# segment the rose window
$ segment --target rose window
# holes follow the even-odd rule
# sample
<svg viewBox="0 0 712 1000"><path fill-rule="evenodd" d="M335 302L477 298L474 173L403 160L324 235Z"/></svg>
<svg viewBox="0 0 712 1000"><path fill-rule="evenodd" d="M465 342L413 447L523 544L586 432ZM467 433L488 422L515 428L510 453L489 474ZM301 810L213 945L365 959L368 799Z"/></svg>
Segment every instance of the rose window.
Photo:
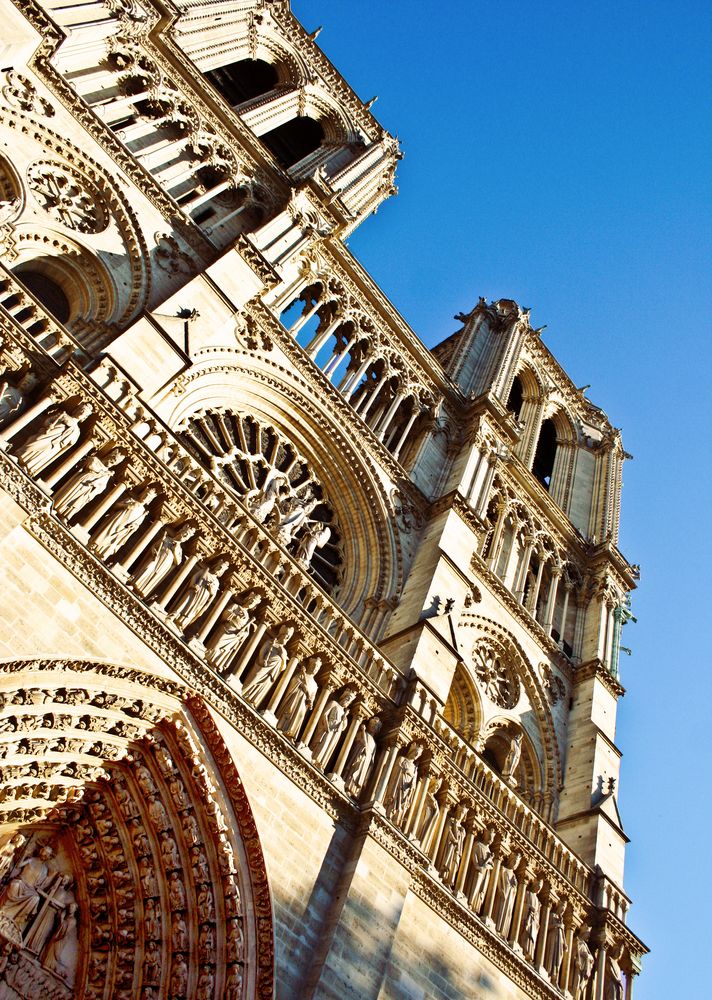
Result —
<svg viewBox="0 0 712 1000"><path fill-rule="evenodd" d="M498 651L486 645L477 645L473 651L474 670L488 697L501 708L510 709L516 705L520 696L520 682L513 670L503 659Z"/></svg>
<svg viewBox="0 0 712 1000"><path fill-rule="evenodd" d="M30 165L27 172L29 187L40 206L50 215L70 229L88 234L97 234L107 227L109 219L104 209L101 197L97 189L85 178L58 163L50 162L37 162Z"/></svg>
<svg viewBox="0 0 712 1000"><path fill-rule="evenodd" d="M327 590L332 591L340 579L342 562L339 530L333 510L319 481L307 462L284 436L272 426L259 422L255 417L228 410L209 410L188 420L182 431L182 438L191 451L228 489L237 494L252 517L264 526L281 545L289 550L299 564Z"/></svg>

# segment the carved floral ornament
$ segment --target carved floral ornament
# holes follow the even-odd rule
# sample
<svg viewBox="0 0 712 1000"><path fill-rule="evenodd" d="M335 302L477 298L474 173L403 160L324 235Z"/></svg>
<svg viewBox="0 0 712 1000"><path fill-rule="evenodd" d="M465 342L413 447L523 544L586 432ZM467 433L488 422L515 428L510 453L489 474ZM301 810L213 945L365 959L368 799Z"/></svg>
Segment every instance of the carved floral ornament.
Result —
<svg viewBox="0 0 712 1000"><path fill-rule="evenodd" d="M96 234L107 228L109 221L109 214L104 207L103 200L97 188L86 178L64 164L48 160L34 162L27 168L27 177L28 185L38 204L52 217L69 228L87 234Z"/></svg>
<svg viewBox="0 0 712 1000"><path fill-rule="evenodd" d="M513 667L507 661L500 650L494 646L480 639L474 645L472 654L474 670L487 696L498 706L505 709L511 709L515 707L519 700L521 692L521 685Z"/></svg>
<svg viewBox="0 0 712 1000"><path fill-rule="evenodd" d="M241 1000L273 996L273 963L271 907L263 859L252 814L233 762L202 699L185 697L183 686L130 671L119 694L102 664L71 663L45 661L2 665L18 684L0 694L0 750L3 777L0 820L9 832L0 842L0 934L5 961L0 963L0 994L30 1000L44 995L54 1000L145 997Z"/></svg>

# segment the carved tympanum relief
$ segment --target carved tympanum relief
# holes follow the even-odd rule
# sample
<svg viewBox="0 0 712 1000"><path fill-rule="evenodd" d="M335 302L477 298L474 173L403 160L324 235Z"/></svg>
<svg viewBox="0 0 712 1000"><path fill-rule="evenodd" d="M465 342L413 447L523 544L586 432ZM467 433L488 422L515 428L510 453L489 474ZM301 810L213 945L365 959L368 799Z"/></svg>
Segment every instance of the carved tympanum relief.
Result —
<svg viewBox="0 0 712 1000"><path fill-rule="evenodd" d="M210 410L190 418L181 429L181 436L190 449L225 485L236 493L255 519L267 527L279 543L290 550L300 564L331 591L339 581L342 560L339 543L340 535L333 511L324 489L307 462L280 432L251 416L228 410Z"/></svg>
<svg viewBox="0 0 712 1000"><path fill-rule="evenodd" d="M251 814L233 764L204 705L197 697L181 703L181 686L163 682L161 691L145 687L146 676L129 670L121 694L102 690L101 665L80 674L43 661L25 679L25 685L0 692L0 830L0 997L24 1000L48 997L52 1000L130 1000L138 996L152 1000L214 1000L217 996L231 1000L272 995L271 920L265 874Z"/></svg>

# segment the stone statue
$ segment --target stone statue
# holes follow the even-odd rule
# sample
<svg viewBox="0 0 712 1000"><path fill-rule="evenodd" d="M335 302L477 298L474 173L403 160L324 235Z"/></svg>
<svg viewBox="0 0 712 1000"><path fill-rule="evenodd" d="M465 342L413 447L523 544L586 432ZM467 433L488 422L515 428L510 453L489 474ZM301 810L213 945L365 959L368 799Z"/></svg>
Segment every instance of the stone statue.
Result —
<svg viewBox="0 0 712 1000"><path fill-rule="evenodd" d="M298 542L294 555L297 562L306 570L310 567L312 559L317 548L323 547L329 540L331 536L331 529L319 521L308 521L304 531Z"/></svg>
<svg viewBox="0 0 712 1000"><path fill-rule="evenodd" d="M130 497L121 499L93 537L91 543L91 547L100 558L105 560L114 556L134 533L138 530L148 513L149 505L159 496L156 487L148 487L140 494L139 498Z"/></svg>
<svg viewBox="0 0 712 1000"><path fill-rule="evenodd" d="M521 858L520 854L516 853L510 859L508 865L502 864L498 880L498 898L495 911L495 924L498 931L503 937L507 936L513 913L518 884L516 870Z"/></svg>
<svg viewBox="0 0 712 1000"><path fill-rule="evenodd" d="M197 620L205 611L218 592L221 577L227 570L230 562L224 558L220 558L211 566L200 565L191 577L187 587L179 596L175 606L169 617L179 629L184 630Z"/></svg>
<svg viewBox="0 0 712 1000"><path fill-rule="evenodd" d="M77 932L77 922L78 904L70 903L61 913L44 955L44 966L65 980L69 986L73 985L74 972L71 962L74 942Z"/></svg>
<svg viewBox="0 0 712 1000"><path fill-rule="evenodd" d="M524 904L522 926L520 937L521 944L525 955L530 962L534 959L541 914L541 904L538 894L542 887L541 879L529 884L524 895Z"/></svg>
<svg viewBox="0 0 712 1000"><path fill-rule="evenodd" d="M69 479L67 483L58 490L54 497L54 507L59 513L68 518L76 514L105 490L114 474L111 470L126 458L126 454L121 448L114 448L102 459L95 455L88 457L81 470Z"/></svg>
<svg viewBox="0 0 712 1000"><path fill-rule="evenodd" d="M20 940L25 927L40 905L42 898L40 890L46 887L56 874L49 868L49 862L54 856L53 848L44 845L33 855L22 860L16 868L14 876L6 886L0 895L0 917L4 928L8 920L16 933L16 943Z"/></svg>
<svg viewBox="0 0 712 1000"><path fill-rule="evenodd" d="M244 697L258 707L270 691L275 681L286 667L289 655L287 645L294 634L294 628L288 625L282 625L278 630L275 638L265 640L258 653L256 663L256 668L250 681L243 690Z"/></svg>
<svg viewBox="0 0 712 1000"><path fill-rule="evenodd" d="M345 688L337 698L328 701L316 728L315 739L312 748L314 763L322 769L326 767L332 755L341 734L347 727L349 715L348 709L356 697L356 693L351 688Z"/></svg>
<svg viewBox="0 0 712 1000"><path fill-rule="evenodd" d="M39 431L32 436L17 452L18 460L29 476L35 477L58 457L67 451L80 439L80 424L94 412L90 404L80 404L73 414L61 410L45 419Z"/></svg>
<svg viewBox="0 0 712 1000"><path fill-rule="evenodd" d="M438 800L437 795L442 785L442 779L439 777L434 777L430 779L426 793L423 814L420 831L419 839L422 850L426 852L435 829L440 812L440 804Z"/></svg>
<svg viewBox="0 0 712 1000"><path fill-rule="evenodd" d="M228 669L235 654L247 639L254 617L253 613L259 606L261 602L261 596L259 592L253 591L240 596L232 603L224 614L221 622L210 641L206 652L207 658L216 671L223 673Z"/></svg>
<svg viewBox="0 0 712 1000"><path fill-rule="evenodd" d="M462 857L466 832L462 821L466 812L466 806L459 805L449 820L445 836L445 843L441 865L441 875L445 884L452 886L456 880Z"/></svg>
<svg viewBox="0 0 712 1000"><path fill-rule="evenodd" d="M318 690L318 686L315 677L321 667L322 661L320 657L314 656L309 658L298 667L288 686L284 700L281 706L276 728L295 740L299 734L306 714L313 706Z"/></svg>
<svg viewBox="0 0 712 1000"><path fill-rule="evenodd" d="M278 509L279 513L279 521L276 527L276 537L278 542L285 547L291 543L296 533L307 521L308 515L318 502L316 499L306 502L295 495L286 498Z"/></svg>
<svg viewBox="0 0 712 1000"><path fill-rule="evenodd" d="M422 747L416 743L411 743L405 754L398 757L395 766L395 778L386 809L389 819L398 826L402 826L413 798L418 777L418 770L415 761L422 755Z"/></svg>
<svg viewBox="0 0 712 1000"><path fill-rule="evenodd" d="M18 380L17 387L6 380L0 381L0 426L4 426L13 417L19 414L24 407L29 393L37 386L38 380L33 372L28 372Z"/></svg>
<svg viewBox="0 0 712 1000"><path fill-rule="evenodd" d="M516 781L514 774L521 758L523 737L523 731L517 730L512 737L507 755L505 759L502 774L503 779L512 785L516 785Z"/></svg>
<svg viewBox="0 0 712 1000"><path fill-rule="evenodd" d="M360 726L356 736L344 770L344 778L346 791L354 797L358 797L366 783L376 752L376 738L382 727L381 719L375 716Z"/></svg>
<svg viewBox="0 0 712 1000"><path fill-rule="evenodd" d="M243 502L248 510L257 521L264 524L272 513L283 489L288 488L288 479L284 473L274 470L267 477L262 487L251 489L243 496Z"/></svg>
<svg viewBox="0 0 712 1000"><path fill-rule="evenodd" d="M547 946L549 962L549 971L552 982L556 983L558 980L566 946L566 935L563 918L564 904L562 904L559 910L553 909L549 918L547 941Z"/></svg>
<svg viewBox="0 0 712 1000"><path fill-rule="evenodd" d="M605 1000L624 1000L625 994L625 982L622 970L619 963L622 956L622 947L617 953L609 952L608 959L608 974L606 978L605 995Z"/></svg>
<svg viewBox="0 0 712 1000"><path fill-rule="evenodd" d="M172 533L167 530L162 531L158 538L150 548L148 560L136 577L132 581L133 588L140 594L144 596L156 589L172 569L181 563L183 556L183 545L195 534L196 528L189 523L182 525Z"/></svg>
<svg viewBox="0 0 712 1000"><path fill-rule="evenodd" d="M588 943L590 932L589 927L583 926L578 935L572 957L573 976L572 991L575 1000L582 1000L585 994L585 990L594 968L594 959Z"/></svg>
<svg viewBox="0 0 712 1000"><path fill-rule="evenodd" d="M11 870L17 856L29 839L27 835L21 832L16 832L0 847L0 881L4 877L7 872Z"/></svg>

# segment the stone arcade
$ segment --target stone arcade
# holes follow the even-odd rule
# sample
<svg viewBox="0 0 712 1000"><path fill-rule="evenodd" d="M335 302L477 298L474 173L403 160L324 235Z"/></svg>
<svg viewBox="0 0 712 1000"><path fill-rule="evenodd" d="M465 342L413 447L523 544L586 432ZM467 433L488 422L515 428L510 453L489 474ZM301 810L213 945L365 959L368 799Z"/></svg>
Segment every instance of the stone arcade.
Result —
<svg viewBox="0 0 712 1000"><path fill-rule="evenodd" d="M637 573L616 548L623 448L617 428L571 383L515 301L479 301L435 350L426 350L345 247L345 238L393 192L398 148L280 0L4 0L0 98L0 616L0 997L4 1000L243 1000L247 998L556 998L630 1000L645 947L628 928L614 736L621 632Z"/></svg>

